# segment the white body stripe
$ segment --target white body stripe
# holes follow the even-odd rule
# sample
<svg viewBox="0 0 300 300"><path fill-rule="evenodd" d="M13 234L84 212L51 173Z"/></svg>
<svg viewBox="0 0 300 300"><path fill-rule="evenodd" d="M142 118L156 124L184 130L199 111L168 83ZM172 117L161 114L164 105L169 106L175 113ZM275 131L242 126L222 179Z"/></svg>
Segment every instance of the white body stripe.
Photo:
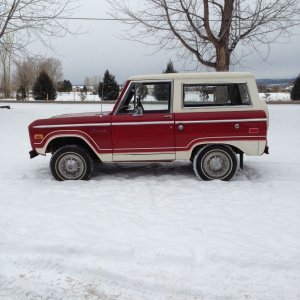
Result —
<svg viewBox="0 0 300 300"><path fill-rule="evenodd" d="M99 127L112 126L110 125L116 126L120 126L149 125L174 124L174 121L155 121L151 122L126 122L104 123L97 123L75 124L69 124L47 125L42 125L34 126L34 128L42 129L43 128L57 128L88 127ZM241 122L267 122L267 118L254 118L252 119L235 119L213 120L202 120L180 121L176 121L175 124L197 124L210 123L208 124L215 123L220 123Z"/></svg>
<svg viewBox="0 0 300 300"><path fill-rule="evenodd" d="M155 121L151 122L116 122L111 124L114 126L130 126L139 125L137 126L144 125L157 125L170 124L174 124L174 121Z"/></svg>
<svg viewBox="0 0 300 300"><path fill-rule="evenodd" d="M87 123L85 124L67 124L49 125L40 125L32 127L34 128L40 128L38 129L47 128L59 128L63 127L68 128L77 127L75 128L82 127L98 127L109 126L112 124L110 123Z"/></svg>
<svg viewBox="0 0 300 300"><path fill-rule="evenodd" d="M207 124L216 123L221 123L242 122L258 122L265 121L266 123L267 119L265 118L254 118L252 119L234 119L216 120L201 120L183 121L177 121L174 123L179 124L198 124L209 123Z"/></svg>

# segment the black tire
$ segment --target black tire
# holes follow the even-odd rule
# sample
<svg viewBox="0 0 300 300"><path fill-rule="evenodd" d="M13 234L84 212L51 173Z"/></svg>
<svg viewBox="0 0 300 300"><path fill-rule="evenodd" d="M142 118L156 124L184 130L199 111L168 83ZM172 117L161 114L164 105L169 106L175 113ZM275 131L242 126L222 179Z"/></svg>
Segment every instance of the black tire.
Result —
<svg viewBox="0 0 300 300"><path fill-rule="evenodd" d="M68 145L60 148L52 155L50 162L50 167L52 174L55 179L60 181L71 180L90 180L94 167L94 163L92 158L89 152L85 149L76 145Z"/></svg>
<svg viewBox="0 0 300 300"><path fill-rule="evenodd" d="M217 179L227 181L231 179L235 175L237 168L237 159L236 155L233 151L229 146L221 145L209 145L199 150L196 154L194 158L193 165L195 174L199 179L206 180L213 180Z"/></svg>

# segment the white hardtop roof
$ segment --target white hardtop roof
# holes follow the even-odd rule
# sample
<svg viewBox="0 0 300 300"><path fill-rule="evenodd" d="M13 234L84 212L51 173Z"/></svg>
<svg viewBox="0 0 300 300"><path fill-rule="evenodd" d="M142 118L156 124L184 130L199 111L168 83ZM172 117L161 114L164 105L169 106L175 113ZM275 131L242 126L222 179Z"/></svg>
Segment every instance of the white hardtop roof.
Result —
<svg viewBox="0 0 300 300"><path fill-rule="evenodd" d="M159 74L141 75L129 77L128 81L129 80L133 81L144 80L158 80L179 79L214 79L235 78L240 78L238 79L247 78L254 78L254 75L252 73L244 72L200 72L196 73L171 73Z"/></svg>

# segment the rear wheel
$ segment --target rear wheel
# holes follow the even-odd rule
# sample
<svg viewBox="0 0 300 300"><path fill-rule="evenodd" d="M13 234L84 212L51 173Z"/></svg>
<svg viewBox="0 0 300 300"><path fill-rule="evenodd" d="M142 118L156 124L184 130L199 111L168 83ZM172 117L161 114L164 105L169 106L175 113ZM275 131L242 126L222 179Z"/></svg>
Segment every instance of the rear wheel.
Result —
<svg viewBox="0 0 300 300"><path fill-rule="evenodd" d="M217 179L226 181L231 179L235 175L237 168L237 158L235 154L230 147L221 145L211 145L206 147L199 150L196 154L193 162L194 170L196 175L199 179L208 180L212 180Z"/></svg>
<svg viewBox="0 0 300 300"><path fill-rule="evenodd" d="M86 180L90 179L94 168L94 163L91 156L89 152L83 148L76 145L68 145L60 148L53 154L50 162L50 166L52 174L56 180L62 181L67 180Z"/></svg>

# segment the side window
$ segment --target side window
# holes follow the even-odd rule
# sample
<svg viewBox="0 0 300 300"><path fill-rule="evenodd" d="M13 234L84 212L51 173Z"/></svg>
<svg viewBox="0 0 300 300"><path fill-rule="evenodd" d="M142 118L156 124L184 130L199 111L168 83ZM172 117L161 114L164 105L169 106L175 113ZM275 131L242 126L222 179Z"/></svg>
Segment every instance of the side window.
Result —
<svg viewBox="0 0 300 300"><path fill-rule="evenodd" d="M183 85L183 106L186 107L219 106L242 105L250 105L251 103L246 83L239 83L235 84L229 83L231 84L187 84Z"/></svg>
<svg viewBox="0 0 300 300"><path fill-rule="evenodd" d="M251 104L250 97L248 92L247 85L245 84L240 84L238 85L241 98L241 104L248 105L250 105Z"/></svg>
<svg viewBox="0 0 300 300"><path fill-rule="evenodd" d="M132 83L129 88L127 93L123 99L120 107L117 114L139 114L137 115L152 113L165 113L170 111L171 86L171 82L143 82L139 83Z"/></svg>

